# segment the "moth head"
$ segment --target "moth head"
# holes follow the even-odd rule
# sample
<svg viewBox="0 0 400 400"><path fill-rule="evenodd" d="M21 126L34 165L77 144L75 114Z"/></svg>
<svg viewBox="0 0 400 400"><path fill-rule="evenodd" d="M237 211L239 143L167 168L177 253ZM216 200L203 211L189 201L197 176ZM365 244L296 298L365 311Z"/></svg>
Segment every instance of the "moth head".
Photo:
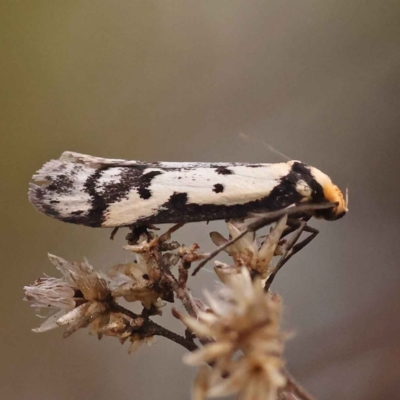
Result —
<svg viewBox="0 0 400 400"><path fill-rule="evenodd" d="M342 218L348 211L347 204L347 198L345 199L341 191L338 186L334 184L328 176L319 170L313 167L310 167L311 174L317 183L322 187L323 193L324 198L327 202L336 203L337 205L331 208L322 210L317 210L314 217L321 218L332 221Z"/></svg>

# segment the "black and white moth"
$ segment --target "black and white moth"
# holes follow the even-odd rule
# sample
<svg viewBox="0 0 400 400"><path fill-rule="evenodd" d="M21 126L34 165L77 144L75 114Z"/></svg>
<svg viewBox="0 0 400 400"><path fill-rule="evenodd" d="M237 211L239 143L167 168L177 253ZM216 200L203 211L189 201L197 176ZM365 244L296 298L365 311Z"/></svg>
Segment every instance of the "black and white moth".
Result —
<svg viewBox="0 0 400 400"><path fill-rule="evenodd" d="M292 205L308 203L318 204L327 202L336 203L335 207L315 211L314 216L328 220L335 220L342 217L347 211L346 204L341 192L326 174L297 160L284 163L260 164L234 163L195 163L147 162L100 158L72 152L64 152L59 160L50 160L33 176L33 180L41 184L31 184L29 191L29 199L36 208L47 215L62 221L94 227L115 227L130 226L134 224L154 224L205 221L248 217L252 214L280 210Z"/></svg>

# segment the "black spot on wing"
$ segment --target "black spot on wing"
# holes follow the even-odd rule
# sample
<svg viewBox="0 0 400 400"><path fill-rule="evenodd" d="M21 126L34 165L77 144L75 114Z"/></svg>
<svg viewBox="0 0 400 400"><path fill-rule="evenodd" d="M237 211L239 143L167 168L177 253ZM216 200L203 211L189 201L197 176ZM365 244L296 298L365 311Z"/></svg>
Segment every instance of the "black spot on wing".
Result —
<svg viewBox="0 0 400 400"><path fill-rule="evenodd" d="M188 196L186 192L178 193L176 192L172 195L171 195L167 203L166 203L162 206L168 208L172 209L176 209L178 210L184 208L186 205L188 200Z"/></svg>
<svg viewBox="0 0 400 400"><path fill-rule="evenodd" d="M91 198L91 207L87 215L83 217L79 216L71 216L70 222L75 223L79 223L90 226L95 227L101 226L104 221L104 212L109 204L105 196L98 193L97 188L97 184L103 173L104 169L98 169L93 173L89 176L84 185L85 192L89 194Z"/></svg>
<svg viewBox="0 0 400 400"><path fill-rule="evenodd" d="M213 190L216 193L222 193L224 191L224 187L223 185L218 183L219 184L215 184Z"/></svg>
<svg viewBox="0 0 400 400"><path fill-rule="evenodd" d="M138 188L137 190L140 197L140 198L145 200L150 198L151 196L151 191L149 189L145 188Z"/></svg>
<svg viewBox="0 0 400 400"><path fill-rule="evenodd" d="M160 171L151 171L147 173L142 175L139 179L138 186L137 190L139 195L142 199L149 199L151 196L151 192L148 188L151 184L153 178L163 173Z"/></svg>
<svg viewBox="0 0 400 400"><path fill-rule="evenodd" d="M217 174L224 175L231 175L235 173L232 170L225 166L216 166L218 167L214 167Z"/></svg>
<svg viewBox="0 0 400 400"><path fill-rule="evenodd" d="M68 175L64 174L60 175L58 175L53 181L51 177L44 177L48 180L52 182L45 188L49 191L54 192L59 195L63 194L68 193L70 192L74 185L73 179Z"/></svg>
<svg viewBox="0 0 400 400"><path fill-rule="evenodd" d="M71 216L72 215L78 216L81 215L86 211L82 210L79 210L71 212Z"/></svg>
<svg viewBox="0 0 400 400"><path fill-rule="evenodd" d="M72 211L69 215L68 217L59 217L62 221L70 223L78 224L82 224L88 226L97 227L101 226L101 224L93 223L93 215L82 215L86 212L82 210L78 210L76 211ZM101 215L102 221L103 219L103 215Z"/></svg>
<svg viewBox="0 0 400 400"><path fill-rule="evenodd" d="M187 212L191 210L191 205L188 204L188 194L185 192L174 192L165 203L160 206L160 211L152 216L148 217L138 220L138 223L152 223L152 221L155 223L166 223L176 221L185 222L186 218ZM195 217L194 213L192 217Z"/></svg>
<svg viewBox="0 0 400 400"><path fill-rule="evenodd" d="M39 210L47 215L55 218L59 218L59 212L55 209L54 209L52 205L46 202L46 188L32 184L31 183L29 191L29 199L34 206Z"/></svg>

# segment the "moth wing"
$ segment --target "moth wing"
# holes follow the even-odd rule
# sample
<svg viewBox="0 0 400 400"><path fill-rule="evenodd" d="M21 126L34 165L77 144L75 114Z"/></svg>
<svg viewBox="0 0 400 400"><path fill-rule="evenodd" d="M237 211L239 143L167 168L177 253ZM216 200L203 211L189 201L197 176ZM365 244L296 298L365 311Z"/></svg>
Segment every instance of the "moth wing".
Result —
<svg viewBox="0 0 400 400"><path fill-rule="evenodd" d="M200 163L149 162L102 158L71 152L64 152L60 159L47 162L33 177L38 184L31 184L28 197L38 210L52 217L63 221L95 227L100 226L106 227L124 226L143 221L152 221L156 223L177 222L181 218L193 218L193 212L208 218L208 213L201 214L198 210L205 205L222 206L241 205L258 200L268 195L289 168L287 164ZM217 208L211 213L213 219L219 219Z"/></svg>

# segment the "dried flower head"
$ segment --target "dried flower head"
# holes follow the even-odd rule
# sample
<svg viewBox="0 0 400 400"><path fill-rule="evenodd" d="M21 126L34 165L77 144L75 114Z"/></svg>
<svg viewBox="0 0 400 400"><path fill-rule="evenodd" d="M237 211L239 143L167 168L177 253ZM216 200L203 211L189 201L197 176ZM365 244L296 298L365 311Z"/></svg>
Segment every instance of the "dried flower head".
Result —
<svg viewBox="0 0 400 400"><path fill-rule="evenodd" d="M81 327L86 326L104 314L107 310L105 304L105 300L110 297L110 291L108 288L108 280L106 276L100 272L95 270L87 261L71 263L59 257L49 254L49 260L62 274L61 278L44 277L37 280L33 285L24 287L25 293L25 300L32 302L32 307L49 309L50 308L59 310L42 324L39 328L34 329L35 332L43 332L61 326L68 326L65 335L67 336Z"/></svg>
<svg viewBox="0 0 400 400"><path fill-rule="evenodd" d="M35 332L43 332L61 326L65 327L64 337L68 336L80 328L90 326L90 333L95 334L100 338L104 335L117 337L123 342L129 338L131 342L130 353L144 343L150 344L154 342L153 336L140 334L144 323L144 318L140 316L133 317L117 311L114 296L112 289L118 286L123 278L130 279L130 273L139 271L143 265L136 263L119 265L113 271L118 273L105 274L96 270L86 261L79 263L71 263L57 256L49 255L50 262L63 274L61 278L44 277L37 280L33 285L25 287L25 300L31 301L34 308L59 309L56 313L51 316L38 328L34 329ZM127 292L126 296L132 298L136 296L139 301L138 288L131 288L132 293ZM156 304L157 293L154 302L149 305ZM136 268L129 268L132 264Z"/></svg>
<svg viewBox="0 0 400 400"><path fill-rule="evenodd" d="M270 270L270 264L274 255L280 254L279 244L282 234L286 227L287 215L285 215L275 225L262 243L258 244L255 232L249 232L224 250L233 258L234 264L230 265L215 261L215 271L224 284L230 276L238 273L242 267L248 268L250 272L254 272L263 279L267 277ZM227 225L231 238L234 239L239 236L246 226L240 221L231 220ZM229 241L218 232L211 232L210 236L215 245L219 246Z"/></svg>
<svg viewBox="0 0 400 400"><path fill-rule="evenodd" d="M126 301L131 302L140 301L145 308L149 309L152 305L158 308L163 306L163 304L159 299L160 295L157 283L160 278L160 276L158 268L154 268L147 258L141 254L136 254L136 262L116 265L107 271L107 274L112 280L111 288L113 297L123 297Z"/></svg>
<svg viewBox="0 0 400 400"><path fill-rule="evenodd" d="M207 364L213 366L206 370L202 369L196 383L194 392L196 400L203 399L207 395L211 397L237 393L241 399L276 399L277 390L285 384L285 378L282 372L283 362L281 357L283 350L283 336L280 331L280 325L281 303L278 297L264 292L260 279L251 280L248 269L242 268L239 274L230 277L227 281L227 285L215 296L205 293L211 310L205 312L199 311L199 319L186 316L181 318L186 326L198 336L209 340L208 344L193 353L185 354L184 361L191 365L201 366Z"/></svg>
<svg viewBox="0 0 400 400"><path fill-rule="evenodd" d="M179 342L187 340L174 334L151 321L149 317L161 313L160 309L164 304L161 300L174 301L174 294L180 284L185 284L185 279L190 263L202 257L196 244L189 247L181 246L176 242L168 242L176 226L159 236L149 232L141 234L126 248L135 254L135 262L115 265L105 273L96 270L85 261L81 263L71 263L59 257L49 255L50 260L62 274L62 278L45 277L37 280L33 285L25 287L25 299L31 302L34 308L59 309L39 327L33 331L43 332L58 326L66 327L64 336L68 336L80 328L90 326L90 334L95 334L100 338L104 335L118 337L122 343L129 339L131 343L130 352L134 352L142 343L153 344L155 334L172 337ZM121 296L128 302L140 301L144 307L142 314L136 314L119 305L117 301ZM179 268L179 282L169 270L181 260ZM194 342L184 342L192 349Z"/></svg>
<svg viewBox="0 0 400 400"><path fill-rule="evenodd" d="M124 249L135 253L136 259L134 263L119 265L112 268L108 271L108 275L113 277L113 281L117 284L113 290L113 297L122 296L128 301L141 301L144 307L148 309L153 306L159 308L165 304L160 299L170 302L174 302L174 295L165 279L165 275L162 267L169 270L176 265L181 257L179 253L167 252L167 250L176 250L180 245L176 242L171 242L167 243L171 236L171 229L159 237L153 234L149 236L145 234L139 236L137 243L125 246Z"/></svg>

